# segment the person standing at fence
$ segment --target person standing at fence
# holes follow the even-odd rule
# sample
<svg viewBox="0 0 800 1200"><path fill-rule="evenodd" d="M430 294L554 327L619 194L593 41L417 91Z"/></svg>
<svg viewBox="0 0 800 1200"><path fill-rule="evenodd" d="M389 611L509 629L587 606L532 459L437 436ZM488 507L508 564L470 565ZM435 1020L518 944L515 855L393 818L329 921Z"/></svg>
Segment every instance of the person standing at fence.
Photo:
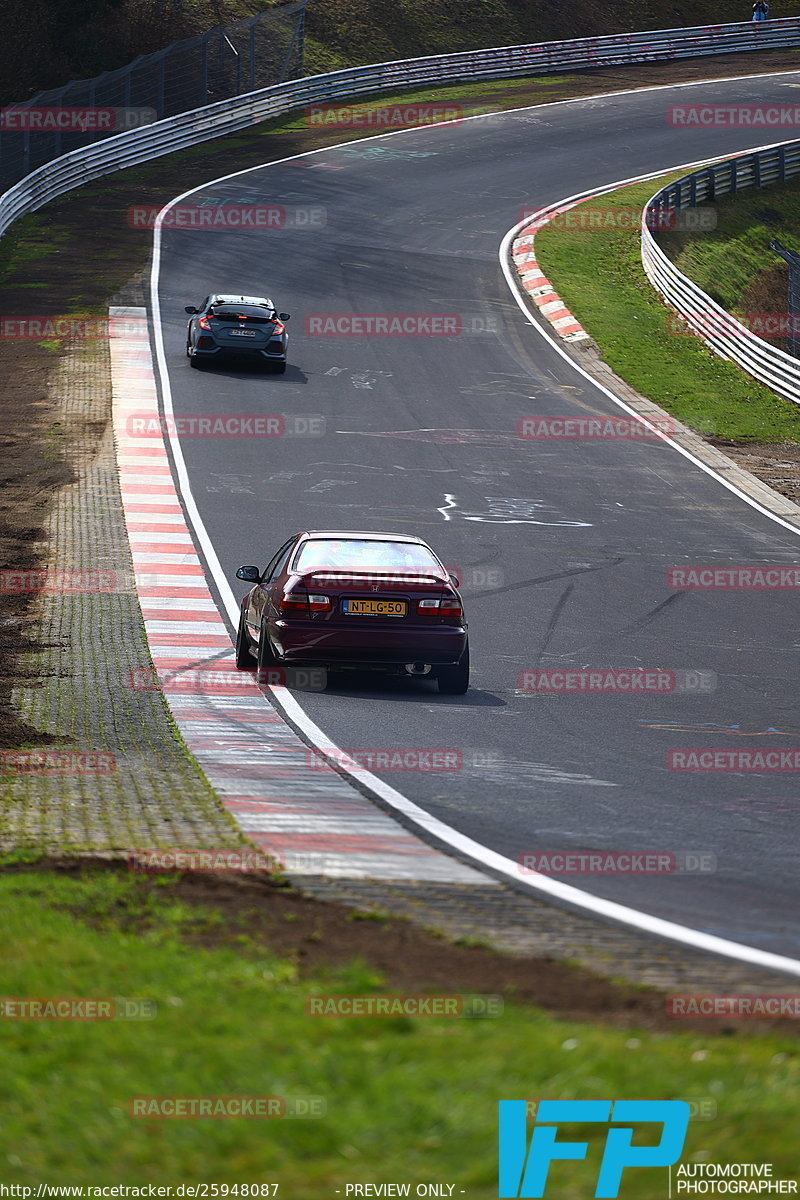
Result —
<svg viewBox="0 0 800 1200"><path fill-rule="evenodd" d="M753 7L753 14L752 18L753 22L759 22L766 21L769 15L769 5L766 0L755 0Z"/></svg>

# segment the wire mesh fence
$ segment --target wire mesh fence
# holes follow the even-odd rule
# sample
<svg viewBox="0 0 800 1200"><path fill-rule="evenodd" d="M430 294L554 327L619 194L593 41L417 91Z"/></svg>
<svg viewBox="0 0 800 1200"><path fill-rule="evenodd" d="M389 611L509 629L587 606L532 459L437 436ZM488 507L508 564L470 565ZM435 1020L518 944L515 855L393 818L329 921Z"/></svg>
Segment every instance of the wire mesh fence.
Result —
<svg viewBox="0 0 800 1200"><path fill-rule="evenodd" d="M303 76L305 0L295 0L233 23L217 26L204 34L172 43L160 51L140 57L121 69L40 93L22 103L9 105L0 110L0 191L56 157L100 139L183 112Z"/></svg>

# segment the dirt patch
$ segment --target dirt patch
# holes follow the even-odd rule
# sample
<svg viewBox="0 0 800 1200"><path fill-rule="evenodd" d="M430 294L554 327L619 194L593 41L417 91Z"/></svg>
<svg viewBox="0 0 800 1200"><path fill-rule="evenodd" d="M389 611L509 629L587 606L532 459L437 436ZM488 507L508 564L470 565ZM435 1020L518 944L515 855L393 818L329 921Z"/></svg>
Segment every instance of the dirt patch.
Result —
<svg viewBox="0 0 800 1200"><path fill-rule="evenodd" d="M721 439L708 438L708 441L717 446L740 466L762 480L775 490L800 505L800 446L796 443L750 443L746 445L740 445Z"/></svg>
<svg viewBox="0 0 800 1200"><path fill-rule="evenodd" d="M104 315L108 301L147 265L151 243L150 230L131 228L127 216L132 204L161 206L178 193L225 174L339 142L342 133L309 127L281 133L277 121L114 175L73 193L14 225L0 243L0 311L9 316ZM65 344L53 337L40 340L0 340L0 368L6 381L0 431L4 465L0 470L0 569L19 571L41 567L48 554L41 525L56 491L75 477L73 458L50 393L53 369ZM569 77L558 83L525 83L497 94L488 83L485 92L470 94L468 107L511 108L650 85L795 69L800 65L798 53L778 51L761 54L744 54L592 71ZM12 746L50 740L18 720L8 698L14 684L29 678L24 653L31 647L24 630L30 622L34 593L4 593L0 587L0 746ZM744 450L752 461L747 468L794 500L800 491L800 463L782 446Z"/></svg>
<svg viewBox="0 0 800 1200"><path fill-rule="evenodd" d="M454 944L407 921L375 911L360 912L332 902L321 902L270 876L188 873L177 876L138 877L136 897L115 907L112 914L99 917L95 907L69 909L90 926L140 932L158 925L158 909L178 900L197 911L197 924L182 929L181 936L190 944L209 948L232 947L249 956L261 949L294 961L303 980L362 960L380 974L382 992L502 995L505 999L542 1008L560 1018L671 1033L692 1031L720 1035L772 1032L784 1036L797 1036L796 1020L676 1020L665 1013L666 995L653 988L634 987L602 978L585 969L546 958L535 959L502 954L483 946ZM2 868L4 875L51 870L76 878L84 874L112 871L127 874L126 864L86 859L78 861L47 861ZM149 916L145 906L151 893L159 906Z"/></svg>
<svg viewBox="0 0 800 1200"><path fill-rule="evenodd" d="M3 402L0 412L0 748L27 743L39 744L53 740L20 720L9 700L10 689L27 677L24 654L35 647L28 635L30 605L34 597L30 589L37 581L25 576L39 566L46 551L45 534L42 523L53 494L74 477L60 445L60 432L47 397L47 381L52 357L42 348L0 341L0 375L4 379Z"/></svg>

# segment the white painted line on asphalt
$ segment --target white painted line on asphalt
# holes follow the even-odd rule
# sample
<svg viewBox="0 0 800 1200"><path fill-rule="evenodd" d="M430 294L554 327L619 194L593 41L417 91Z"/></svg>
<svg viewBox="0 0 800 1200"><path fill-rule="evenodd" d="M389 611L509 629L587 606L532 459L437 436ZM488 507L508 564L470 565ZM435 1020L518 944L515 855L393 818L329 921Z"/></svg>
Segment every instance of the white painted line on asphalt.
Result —
<svg viewBox="0 0 800 1200"><path fill-rule="evenodd" d="M511 243L515 241L517 232L532 223L529 217L514 225L503 238L499 253L501 267L510 290L523 314L532 326L569 365L576 372L619 407L642 422L658 437L757 511L799 536L800 529L764 506L699 458L690 450L682 446L590 374L578 364L534 317L526 305L526 293L517 286L517 280L509 262ZM588 198L607 194L624 186L657 178L677 170L689 170L717 160L716 156L621 180L599 188L589 189L546 207L560 213ZM746 151L752 153L785 143L771 143Z"/></svg>
<svg viewBox="0 0 800 1200"><path fill-rule="evenodd" d="M681 944L763 968L800 976L800 961L721 938L598 897L546 876L520 876L518 864L469 838L426 812L378 777L359 770L358 783L363 788L433 838L472 861L524 887L590 913ZM173 418L174 411L163 337L158 289L161 261L161 234L164 217L171 208L195 192L260 169L324 153L362 140L357 139L230 173L180 194L161 209L156 219L150 289L157 366L165 415ZM238 623L238 606L195 503L179 439L170 421L169 440L174 459L178 491L186 508L187 520L202 550L233 627ZM286 688L270 686L270 691L287 718L313 746L339 765L342 751L320 730ZM508 246L515 233L532 219L516 224L503 240L500 252L501 264L512 291L525 317L576 370L570 358L536 322L513 286L506 263ZM617 96L699 86L696 82L625 91L561 102L567 104L607 100ZM736 489L675 443L670 444L761 512L790 529L794 529ZM689 164L679 164L625 182L654 178L674 170L690 169L712 160L705 158ZM633 415L641 416L582 371L591 384ZM606 188L587 190L580 198L621 187L620 182ZM381 137L395 137L421 132L417 129L393 131ZM767 73L746 78L767 78L796 72ZM525 109L509 110L499 116L548 106L544 104ZM356 782L346 767L336 765L341 774ZM711 81L715 86L741 77ZM487 114L465 120L487 119Z"/></svg>

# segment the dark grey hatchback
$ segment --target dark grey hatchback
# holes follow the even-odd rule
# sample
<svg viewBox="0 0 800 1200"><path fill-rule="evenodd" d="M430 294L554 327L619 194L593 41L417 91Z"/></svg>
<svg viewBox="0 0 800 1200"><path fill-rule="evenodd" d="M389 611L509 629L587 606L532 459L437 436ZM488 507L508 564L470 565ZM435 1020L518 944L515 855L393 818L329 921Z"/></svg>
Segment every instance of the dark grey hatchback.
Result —
<svg viewBox="0 0 800 1200"><path fill-rule="evenodd" d="M289 313L278 313L269 297L238 296L231 294L212 294L205 299L199 309L189 305L184 309L191 316L187 326L186 353L192 367L198 367L202 362L222 358L246 358L267 362L275 373L285 373L288 338L284 323L289 320Z"/></svg>

